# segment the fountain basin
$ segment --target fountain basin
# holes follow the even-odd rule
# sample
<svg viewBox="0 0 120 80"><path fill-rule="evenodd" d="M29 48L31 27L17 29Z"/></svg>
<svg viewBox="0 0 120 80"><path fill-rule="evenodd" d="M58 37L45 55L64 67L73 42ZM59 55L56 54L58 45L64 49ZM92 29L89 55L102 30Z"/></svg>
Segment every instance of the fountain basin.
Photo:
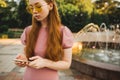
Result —
<svg viewBox="0 0 120 80"><path fill-rule="evenodd" d="M101 79L104 80L120 80L120 50L119 52L120 48L120 35L115 33L114 31L107 31L107 30L103 32L87 32L87 30L82 29L82 30L78 32L77 37L74 42L76 43L77 41L78 45L78 48L77 45L74 47L73 48L73 58L71 68L73 68L85 74L93 76L101 80ZM91 57L92 59L93 60L86 58L80 56L82 56L84 55L82 54L87 54ZM105 62L95 60L96 57L101 58L99 59L104 61ZM110 62L115 62L114 64L110 64ZM84 50L88 49L88 52L84 51ZM111 61L107 63L107 61L109 61L110 59ZM119 65L116 65L116 61L117 63ZM91 55L88 54L93 54ZM76 35L75 33L74 35ZM81 45L82 43L82 47ZM91 53L92 52L94 53ZM115 59L117 60L114 60Z"/></svg>
<svg viewBox="0 0 120 80"><path fill-rule="evenodd" d="M118 66L113 65L99 62L85 59L80 59L74 56L72 62L71 68L75 69L81 72L82 73L93 76L99 79L106 80L119 80L120 78L120 67Z"/></svg>

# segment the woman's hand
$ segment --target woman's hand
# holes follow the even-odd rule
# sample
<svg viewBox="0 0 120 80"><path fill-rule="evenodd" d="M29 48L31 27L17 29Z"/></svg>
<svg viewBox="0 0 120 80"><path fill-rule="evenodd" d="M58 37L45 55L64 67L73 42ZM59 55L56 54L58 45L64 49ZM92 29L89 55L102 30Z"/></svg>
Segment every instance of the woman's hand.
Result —
<svg viewBox="0 0 120 80"><path fill-rule="evenodd" d="M16 60L15 63L16 65L20 67L24 67L28 65L27 59L25 55L23 54L18 54L15 59L16 59L20 60L24 60L22 61L18 61Z"/></svg>
<svg viewBox="0 0 120 80"><path fill-rule="evenodd" d="M43 57L37 56L35 56L28 59L32 61L30 62L29 62L28 66L29 66L36 69L44 68L45 66L45 59L41 58Z"/></svg>

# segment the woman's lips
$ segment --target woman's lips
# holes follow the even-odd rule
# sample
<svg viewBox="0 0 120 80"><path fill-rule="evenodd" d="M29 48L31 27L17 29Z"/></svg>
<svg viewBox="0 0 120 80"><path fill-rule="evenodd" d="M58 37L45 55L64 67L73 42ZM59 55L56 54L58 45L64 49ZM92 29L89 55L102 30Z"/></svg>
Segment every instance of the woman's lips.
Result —
<svg viewBox="0 0 120 80"><path fill-rule="evenodd" d="M41 17L39 16L35 16L35 18L39 19Z"/></svg>

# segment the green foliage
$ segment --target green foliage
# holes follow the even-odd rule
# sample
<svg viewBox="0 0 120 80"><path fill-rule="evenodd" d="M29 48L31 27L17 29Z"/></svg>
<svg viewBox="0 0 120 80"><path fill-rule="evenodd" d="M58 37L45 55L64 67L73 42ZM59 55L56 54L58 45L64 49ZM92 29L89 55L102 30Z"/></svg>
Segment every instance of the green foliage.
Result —
<svg viewBox="0 0 120 80"><path fill-rule="evenodd" d="M116 5L120 4L120 2L115 1L111 0L96 0L96 2L95 3L91 3L91 0L57 0L58 10L60 14L61 20L62 18L62 23L70 28L73 32L77 32L81 29L87 24L91 22L99 25L104 22L108 24L106 25L112 24L116 24L120 23L120 9L115 7L117 6ZM13 0L10 2L2 0L5 4L5 7L2 7L0 4L0 32L6 32L7 29L5 28L23 28L31 24L31 14L28 13L26 9L27 3L28 5L28 0L20 0L20 2L18 6L14 0ZM10 34L12 35L11 31Z"/></svg>
<svg viewBox="0 0 120 80"><path fill-rule="evenodd" d="M0 0L0 7L6 7L7 5L5 1L4 0Z"/></svg>
<svg viewBox="0 0 120 80"><path fill-rule="evenodd" d="M61 15L65 15L64 16L68 14L73 15L78 13L79 11L78 7L72 4L68 3L68 4L60 6L59 9L59 13L60 11Z"/></svg>
<svg viewBox="0 0 120 80"><path fill-rule="evenodd" d="M14 38L14 32L7 32L9 38Z"/></svg>
<svg viewBox="0 0 120 80"><path fill-rule="evenodd" d="M18 32L8 31L7 33L9 38L20 38L20 37L22 33Z"/></svg>
<svg viewBox="0 0 120 80"><path fill-rule="evenodd" d="M90 13L90 12L86 10L86 8L85 6L84 8L85 2L81 0L82 1L78 0L57 0L59 11L62 21L62 23L70 28L73 32L77 32L87 24L88 24L90 20L89 21ZM91 1L89 0L84 0L87 1Z"/></svg>
<svg viewBox="0 0 120 80"><path fill-rule="evenodd" d="M8 26L7 25L3 25L1 26L0 27L0 33L6 33L8 30Z"/></svg>
<svg viewBox="0 0 120 80"><path fill-rule="evenodd" d="M23 28L31 24L31 19L32 21L31 16L27 11L26 8L27 7L27 3L26 0L21 0L18 7L18 11L19 25L22 29Z"/></svg>
<svg viewBox="0 0 120 80"><path fill-rule="evenodd" d="M91 16L91 22L92 22L96 24L101 25L101 23L106 23L106 25L109 25L110 20L109 19L108 15L102 14L95 14Z"/></svg>
<svg viewBox="0 0 120 80"><path fill-rule="evenodd" d="M110 23L112 24L116 24L120 23L120 8L117 8L119 9L115 9L117 10L115 11L111 14L107 15L109 16Z"/></svg>
<svg viewBox="0 0 120 80"><path fill-rule="evenodd" d="M93 18L95 22L96 21L98 20L98 23L103 22L107 23L108 25L113 24L119 24L120 22L120 15L119 17L120 13L120 9L116 7L120 4L120 2L112 0L98 0L100 1L96 1L94 4L95 12L94 10L95 14L93 15L92 13L92 20Z"/></svg>
<svg viewBox="0 0 120 80"><path fill-rule="evenodd" d="M0 26L4 25L5 23L8 27L9 25L9 28L13 27L17 27L18 23L18 21L16 9L17 4L14 2L9 2L9 4L7 4L7 7L1 7L0 10ZM7 1L6 3L8 3Z"/></svg>
<svg viewBox="0 0 120 80"><path fill-rule="evenodd" d="M113 13L116 9L116 5L119 5L120 3L116 1L110 0L99 0L101 1L96 1L95 4L94 4L97 9L97 11L101 14L108 14Z"/></svg>

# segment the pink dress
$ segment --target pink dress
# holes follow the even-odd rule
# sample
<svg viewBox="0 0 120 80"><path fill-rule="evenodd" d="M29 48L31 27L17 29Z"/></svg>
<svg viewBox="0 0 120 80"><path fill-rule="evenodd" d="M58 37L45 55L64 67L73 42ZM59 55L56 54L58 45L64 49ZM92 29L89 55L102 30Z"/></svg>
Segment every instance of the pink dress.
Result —
<svg viewBox="0 0 120 80"><path fill-rule="evenodd" d="M57 70L50 69L48 68L36 69L29 67L27 67L23 77L23 80L59 80L59 76L58 75ZM38 56L44 57L45 55L46 44L47 38L47 32L46 28L41 28L41 31L40 29L39 34L35 49L35 55ZM63 49L69 48L72 47L73 43L73 36L70 30L66 27L61 27L62 37L62 43ZM28 30L29 28L30 30L30 27L26 27L24 30L23 34L21 36L21 41L25 46L26 40L26 34Z"/></svg>

